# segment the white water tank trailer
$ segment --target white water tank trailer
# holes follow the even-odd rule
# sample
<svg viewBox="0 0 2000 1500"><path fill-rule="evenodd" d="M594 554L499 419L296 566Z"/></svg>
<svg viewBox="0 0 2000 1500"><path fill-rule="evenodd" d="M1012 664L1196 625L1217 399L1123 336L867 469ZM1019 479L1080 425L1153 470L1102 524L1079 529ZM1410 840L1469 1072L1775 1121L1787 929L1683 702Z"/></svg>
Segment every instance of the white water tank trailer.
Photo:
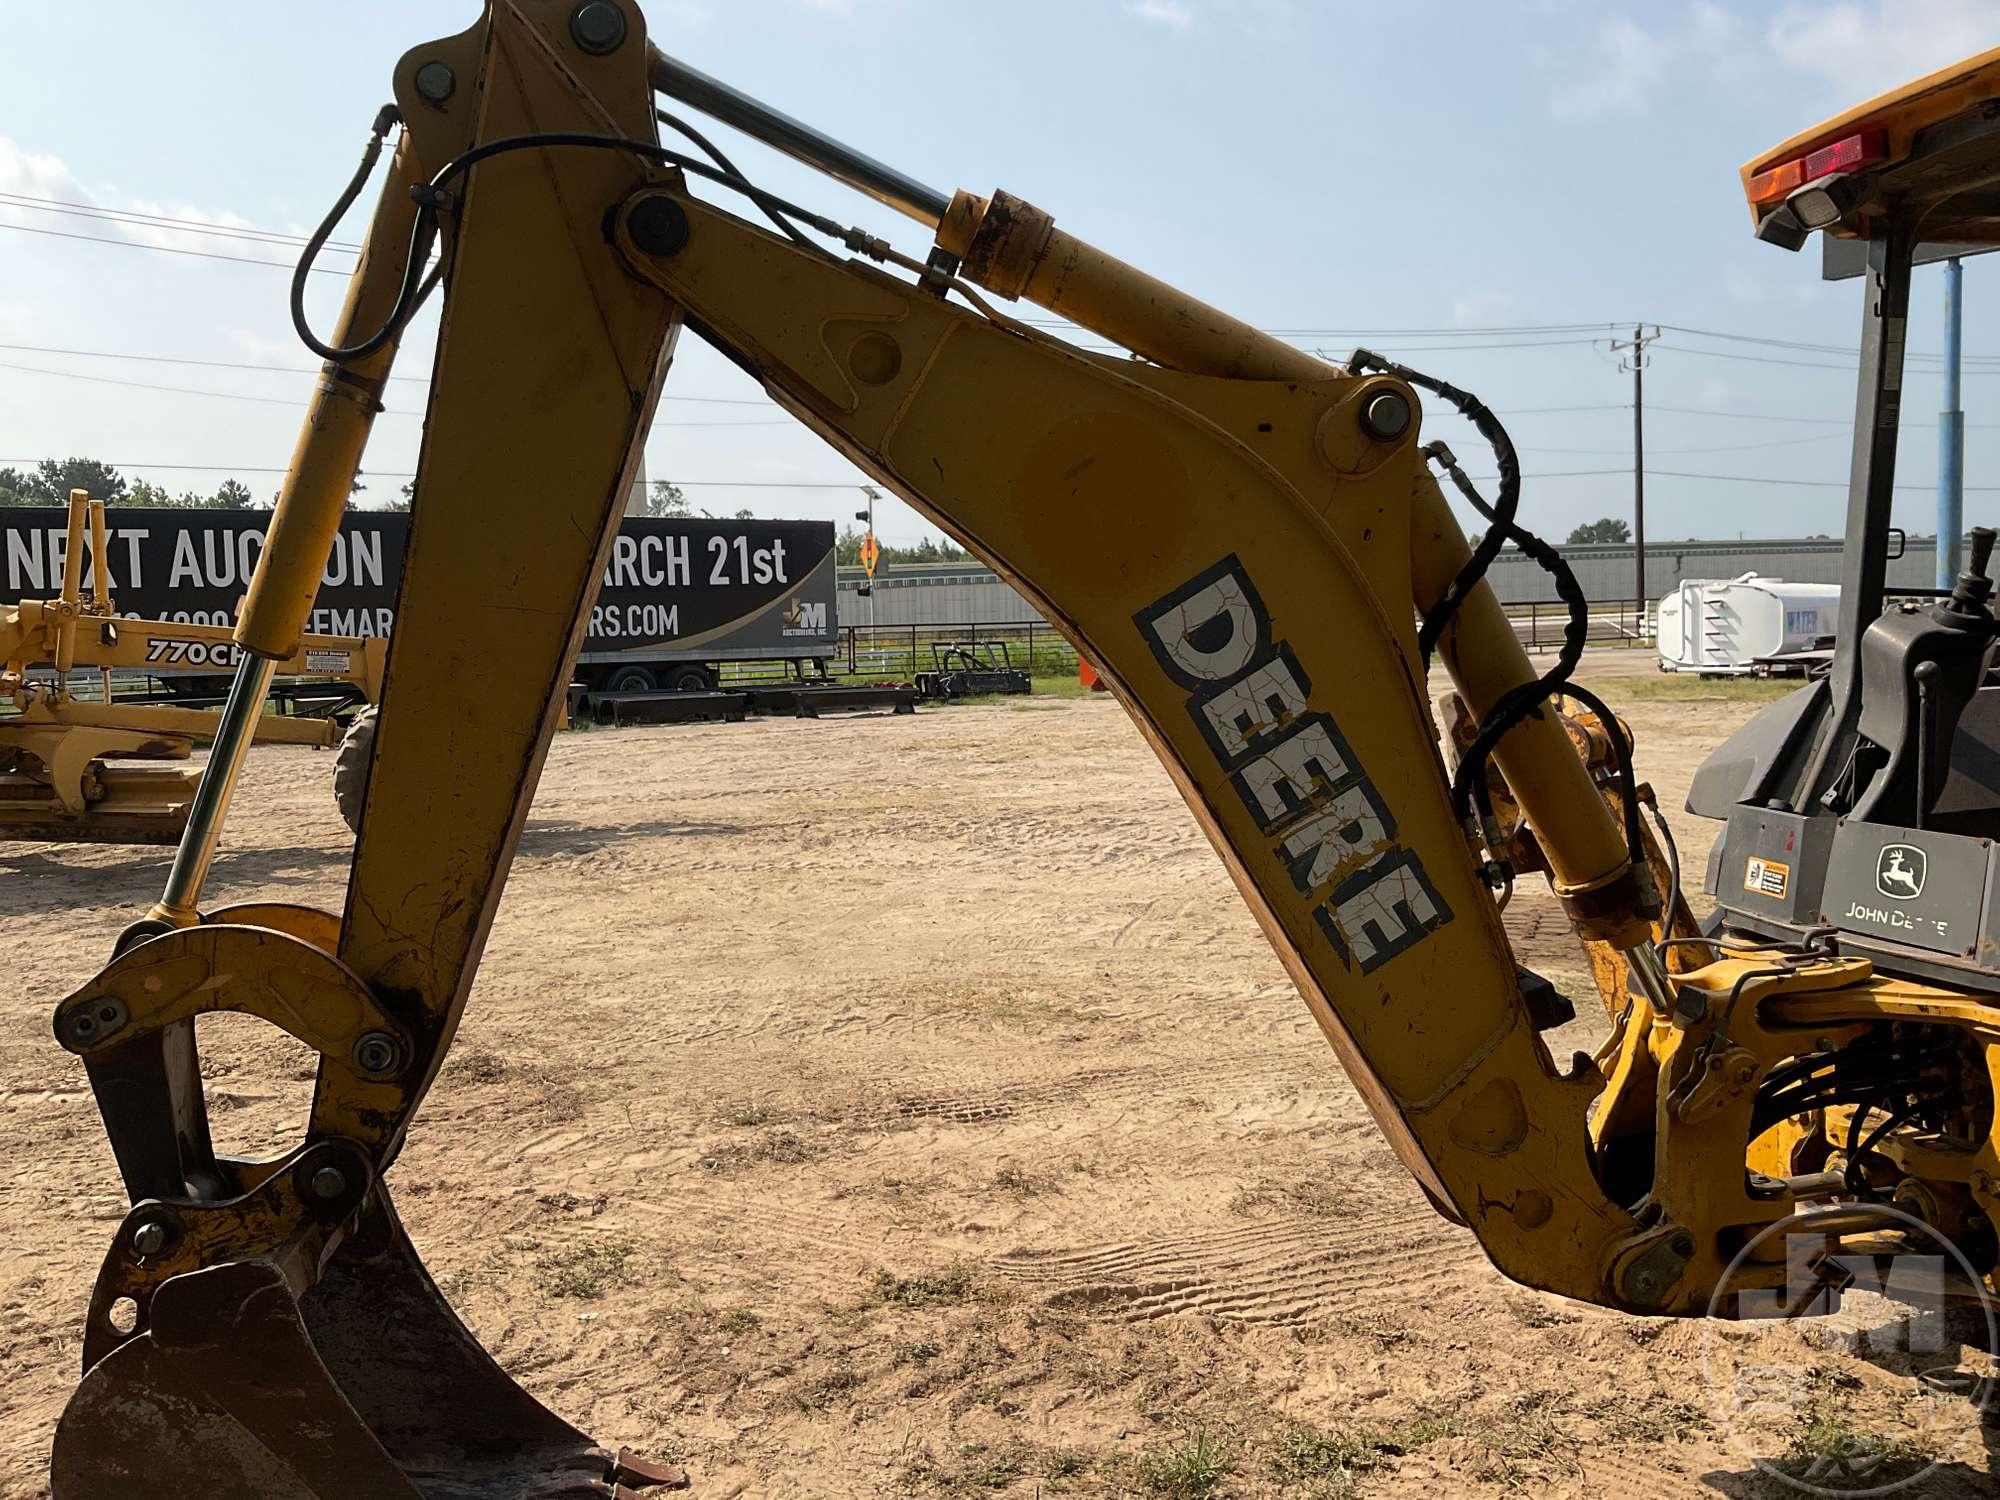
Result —
<svg viewBox="0 0 2000 1500"><path fill-rule="evenodd" d="M1806 670L1811 653L1830 648L1837 629L1840 595L1838 584L1791 583L1750 572L1730 580L1686 580L1659 601L1656 636L1661 670L1709 675L1742 675Z"/></svg>

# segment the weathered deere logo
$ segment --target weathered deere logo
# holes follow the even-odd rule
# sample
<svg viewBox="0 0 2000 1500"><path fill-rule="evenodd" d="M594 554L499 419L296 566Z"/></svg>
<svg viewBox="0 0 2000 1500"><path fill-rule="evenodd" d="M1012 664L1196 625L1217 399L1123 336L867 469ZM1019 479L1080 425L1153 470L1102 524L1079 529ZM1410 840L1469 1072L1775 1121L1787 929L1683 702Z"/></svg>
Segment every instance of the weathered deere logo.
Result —
<svg viewBox="0 0 2000 1500"><path fill-rule="evenodd" d="M1347 966L1367 974L1450 920L1452 914L1428 879L1417 855L1396 841L1396 821L1330 715L1309 710L1310 682L1287 643L1272 640L1270 617L1233 554L1133 617L1164 672L1192 693L1187 705L1194 722L1258 825L1271 838L1271 852L1298 891L1314 900L1314 920Z"/></svg>
<svg viewBox="0 0 2000 1500"><path fill-rule="evenodd" d="M1911 900L1921 896L1925 887L1927 860L1923 849L1907 844L1891 844L1882 849L1878 858L1876 881L1878 891L1887 898Z"/></svg>

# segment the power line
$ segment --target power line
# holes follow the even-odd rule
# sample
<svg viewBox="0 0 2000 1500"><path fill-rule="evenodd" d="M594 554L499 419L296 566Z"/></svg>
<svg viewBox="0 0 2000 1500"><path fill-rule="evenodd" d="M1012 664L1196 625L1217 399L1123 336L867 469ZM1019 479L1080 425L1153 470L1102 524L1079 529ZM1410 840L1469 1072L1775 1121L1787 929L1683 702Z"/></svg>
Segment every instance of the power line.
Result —
<svg viewBox="0 0 2000 1500"><path fill-rule="evenodd" d="M302 411L303 403L293 399L147 383L67 371L60 371L0 362L0 370L170 394L281 406ZM703 427L787 427L796 425L791 418L772 421L687 422L655 422L654 427L680 428ZM403 418L423 416L421 411L383 408L376 415Z"/></svg>
<svg viewBox="0 0 2000 1500"><path fill-rule="evenodd" d="M0 205L23 210L121 224L251 242L281 248L304 247L308 237L244 226L229 226L214 221L194 220L20 194L0 192ZM329 240L326 248L358 254L362 247L356 243Z"/></svg>
<svg viewBox="0 0 2000 1500"><path fill-rule="evenodd" d="M19 232L204 259L269 267L289 271L295 268L292 263L259 258L229 255L217 252L150 244L138 241L111 238L18 224L0 224L0 230ZM316 265L310 268L316 274L351 276L350 271Z"/></svg>
<svg viewBox="0 0 2000 1500"><path fill-rule="evenodd" d="M1857 367L1857 363L1838 364L1812 361L1783 359L1769 356L1739 354L1718 350L1698 349L1676 344L1661 344L1656 347L1670 352L1685 353L1698 357L1777 366L1818 369L1852 374ZM1980 367L1967 370L1963 373L1978 375L2000 375L2000 367ZM1934 374L1939 372L1923 369L1906 371L1912 374Z"/></svg>
<svg viewBox="0 0 2000 1500"><path fill-rule="evenodd" d="M317 369L251 363L142 354L79 350L24 344L0 343L0 351L22 352L56 356L171 364L246 371L258 373L309 376L320 374ZM768 407L776 404L765 398L734 398L665 394L661 399L688 403L738 405ZM391 375L391 380L428 384L431 377L418 375ZM61 374L66 372L41 371L37 373Z"/></svg>
<svg viewBox="0 0 2000 1500"><path fill-rule="evenodd" d="M1648 478L1671 478L1728 483L1847 490L1850 486L1847 480L1828 480L1822 481L1755 475L1737 475L1665 470L1648 467L1645 471ZM1589 470L1553 471L1522 475L1524 481L1559 479L1579 477L1630 476L1630 468L1606 468ZM1895 486L1896 490L1935 493L1934 484L1901 484ZM1968 486L1966 491L2000 493L2000 486ZM1474 476L1476 483L1497 482L1497 476Z"/></svg>
<svg viewBox="0 0 2000 1500"><path fill-rule="evenodd" d="M855 492L864 481L764 481L673 478L666 481L678 488L714 488L837 491ZM168 463L143 463L127 461L104 461L107 467L118 470L173 472L285 474L286 467ZM415 478L415 471L392 471L363 466L362 477ZM0 457L0 465L39 464L42 458Z"/></svg>
<svg viewBox="0 0 2000 1500"><path fill-rule="evenodd" d="M1781 439L1745 444L1670 447L1650 447L1653 453L1701 453L1749 451L1794 446L1842 438L1847 435L1843 432L1823 432L1804 437ZM1618 448L1575 448L1520 445L1517 451L1574 455L1622 455L1631 452L1630 446ZM1659 411L1659 407L1649 407L1648 411Z"/></svg>
<svg viewBox="0 0 2000 1500"><path fill-rule="evenodd" d="M1782 339L1666 324L1660 326L1665 330L1713 339L1801 351L1827 353L1846 356L1854 351L1845 346ZM1905 359L1943 360L1942 353L1905 351ZM1988 363L2000 362L2000 355L1962 356Z"/></svg>

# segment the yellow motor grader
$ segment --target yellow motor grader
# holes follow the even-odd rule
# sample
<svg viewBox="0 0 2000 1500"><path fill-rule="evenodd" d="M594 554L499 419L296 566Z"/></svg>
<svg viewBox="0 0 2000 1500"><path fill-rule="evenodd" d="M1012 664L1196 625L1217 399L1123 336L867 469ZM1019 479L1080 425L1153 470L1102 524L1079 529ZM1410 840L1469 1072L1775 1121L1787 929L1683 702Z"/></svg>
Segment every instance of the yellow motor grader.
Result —
<svg viewBox="0 0 2000 1500"><path fill-rule="evenodd" d="M117 939L108 967L55 1006L54 1038L86 1068L132 1208L109 1242L84 1320L81 1381L55 1432L51 1479L58 1500L497 1500L620 1495L681 1476L597 1444L514 1384L455 1317L398 1221L387 1177L459 1027L678 333L697 332L844 455L1008 576L1099 670L1159 755L1406 1169L1515 1281L1634 1314L1701 1317L1816 1305L1846 1266L1951 1246L1953 1288L1982 1296L1999 1269L2000 812L1983 663L1997 634L1983 546L1948 597L1884 612L1882 591L1911 261L1918 241L2000 238L2000 50L1788 141L1746 179L1761 234L1795 246L1819 231L1866 242L1862 380L1840 653L1833 675L1772 707L1703 770L1694 810L1730 823L1710 880L1724 911L1698 931L1644 818L1629 734L1574 678L1589 606L1562 559L1521 525L1518 456L1496 416L1469 392L1363 349L1339 364L1309 355L1090 246L1018 196L938 192L675 60L651 41L634 0L491 0L471 27L406 53L360 169L310 243L292 287L296 329L325 365L237 628L238 673L160 900ZM403 329L433 288L445 296L398 609L343 908L203 905L205 878L274 672L293 660ZM195 1027L216 1010L258 1016L319 1056L304 1138L270 1160L218 1154L207 1127ZM1556 1058L1545 1036L1566 1008L1511 952L1500 901L1527 870L1544 872L1592 958L1610 1029L1596 1054ZM918 220L931 243L920 257L757 185L680 117L710 113ZM1572 614L1562 655L1537 669L1483 574L1509 540L1549 569ZM304 315L306 272L401 126L340 324L323 338ZM1500 483L1489 497L1421 426L1427 398L1463 412L1493 449ZM1021 297L1122 348L1102 355L1008 314ZM1434 658L1453 681L1452 761L1425 687ZM1475 546L1444 498L1448 483L1490 523ZM1866 896L1900 869L1916 894Z"/></svg>
<svg viewBox="0 0 2000 1500"><path fill-rule="evenodd" d="M156 703L119 703L114 692L115 671L234 667L240 654L228 627L129 618L118 615L113 604L103 504L79 489L70 495L67 542L59 598L0 606L0 839L173 844L182 836L200 779L190 768L112 762L185 762L196 746L212 744L222 717L214 711ZM276 667L283 675L325 678L348 684L369 704L380 695L387 643L377 638L304 635ZM327 748L340 744L343 727L334 717L263 713L254 722L255 741ZM72 675L95 671L96 697L73 692ZM84 590L86 525L90 542L89 591Z"/></svg>

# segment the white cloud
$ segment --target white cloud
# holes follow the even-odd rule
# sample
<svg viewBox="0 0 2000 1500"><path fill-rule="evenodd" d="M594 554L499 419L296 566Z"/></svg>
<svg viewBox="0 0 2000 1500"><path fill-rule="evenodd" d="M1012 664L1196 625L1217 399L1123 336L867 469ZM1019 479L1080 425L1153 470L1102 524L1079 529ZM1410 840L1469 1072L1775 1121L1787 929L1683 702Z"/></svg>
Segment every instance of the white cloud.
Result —
<svg viewBox="0 0 2000 1500"><path fill-rule="evenodd" d="M117 232L138 243L179 248L200 248L235 254L267 254L253 243L242 241L221 241L192 229L139 223L121 223L116 226ZM125 207L131 212L151 217L245 230L263 228L236 214L226 211L206 211L184 203L169 204L133 198Z"/></svg>
<svg viewBox="0 0 2000 1500"><path fill-rule="evenodd" d="M1770 48L1785 65L1826 77L1856 99L1884 91L2000 42L2000 29L1992 0L1838 0L1834 3L1790 3L1771 22L1766 35Z"/></svg>
<svg viewBox="0 0 2000 1500"><path fill-rule="evenodd" d="M278 368L298 368L301 355L296 339L275 338L253 331L239 328L231 331L228 336L232 351L241 361Z"/></svg>
<svg viewBox="0 0 2000 1500"><path fill-rule="evenodd" d="M1652 6L1641 9L1651 27L1620 14L1601 19L1585 54L1547 54L1544 65L1560 69L1572 80L1552 91L1551 110L1559 116L1582 117L1639 111L1672 90L1674 72L1692 67L1738 87L1756 81L1756 49L1746 44L1745 22L1719 0L1692 0L1682 7Z"/></svg>
<svg viewBox="0 0 2000 1500"><path fill-rule="evenodd" d="M1467 328L1493 325L1501 322L1513 313L1519 304L1515 295L1502 291L1468 293L1455 298L1452 307L1452 322L1455 327Z"/></svg>
<svg viewBox="0 0 2000 1500"><path fill-rule="evenodd" d="M1554 94L1550 104L1558 115L1586 116L1637 109L1654 90L1664 72L1671 44L1624 17L1613 17L1600 23L1592 56L1581 70L1579 80Z"/></svg>
<svg viewBox="0 0 2000 1500"><path fill-rule="evenodd" d="M1193 9L1177 0L1127 0L1125 7L1127 13L1143 20L1175 30L1188 30L1195 20Z"/></svg>
<svg viewBox="0 0 2000 1500"><path fill-rule="evenodd" d="M133 198L121 204L106 203L104 195L86 190L58 155L32 152L8 138L0 137L0 193L48 201L51 206L39 209L23 204L0 203L1 222L103 238L114 238L149 246L254 254L262 253L254 242L218 240L192 228L55 211L53 204L130 213L157 219L173 219L237 229L257 229L251 221L231 212L208 210L187 203L166 203Z"/></svg>
<svg viewBox="0 0 2000 1500"><path fill-rule="evenodd" d="M57 156L30 152L9 138L0 137L0 192L73 201L86 201L86 196L63 161Z"/></svg>

